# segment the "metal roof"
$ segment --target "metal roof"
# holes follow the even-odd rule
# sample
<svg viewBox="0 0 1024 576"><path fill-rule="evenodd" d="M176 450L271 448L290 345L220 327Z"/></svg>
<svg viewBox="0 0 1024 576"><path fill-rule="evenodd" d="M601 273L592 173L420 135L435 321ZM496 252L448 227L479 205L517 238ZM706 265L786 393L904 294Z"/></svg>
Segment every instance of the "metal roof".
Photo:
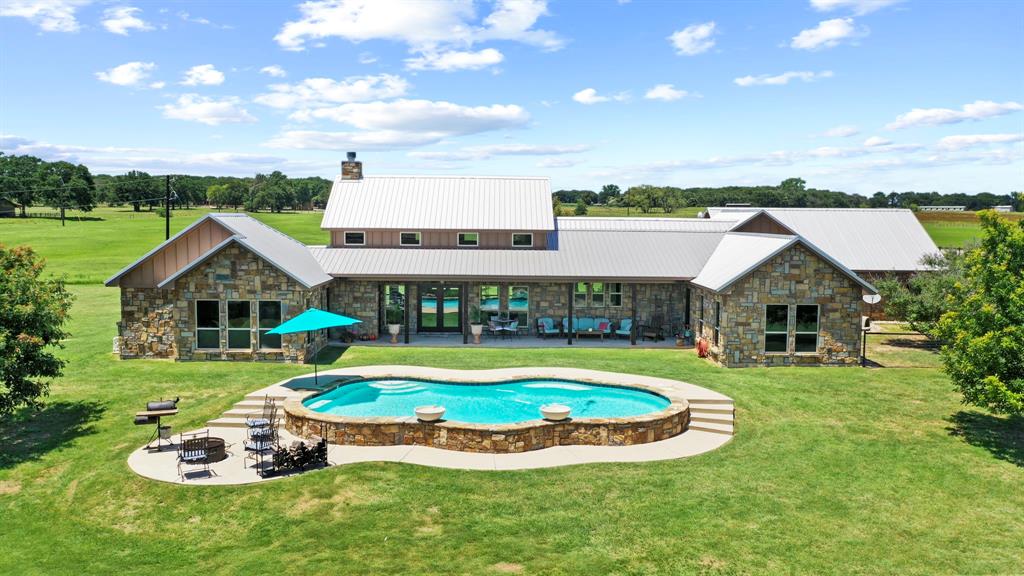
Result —
<svg viewBox="0 0 1024 576"><path fill-rule="evenodd" d="M725 234L701 271L691 282L719 293L746 276L771 258L795 244L800 244L835 267L870 292L875 293L876 289L851 270L840 263L812 243L800 236L752 233L732 233Z"/></svg>
<svg viewBox="0 0 1024 576"><path fill-rule="evenodd" d="M646 280L659 281L682 280L696 276L725 233L680 232L579 231L560 230L557 240L550 238L548 250L510 250L373 248L342 248L310 247L311 252L328 274L343 277L406 278L424 278L565 279Z"/></svg>
<svg viewBox="0 0 1024 576"><path fill-rule="evenodd" d="M733 226L733 222L707 219L689 218L648 218L644 217L630 218L592 217L558 217L556 221L556 228L561 231L582 231L586 230L597 231L639 231L643 232L652 231L691 232L726 232Z"/></svg>
<svg viewBox="0 0 1024 576"><path fill-rule="evenodd" d="M158 284L160 288L165 287L181 276L194 268L229 244L236 242L258 255L304 286L309 288L331 281L331 276L327 275L312 256L306 246L287 235L245 214L211 213L197 220L132 263L107 280L104 285L112 286L125 274L195 227L208 220L213 220L230 231L232 235L211 248L184 267L176 271Z"/></svg>
<svg viewBox="0 0 1024 576"><path fill-rule="evenodd" d="M468 230L554 230L554 221L549 178L535 177L440 176L370 176L357 180L342 180L339 176L334 183L321 225L322 229L390 229L413 230L449 229Z"/></svg>
<svg viewBox="0 0 1024 576"><path fill-rule="evenodd" d="M818 247L850 269L866 271L911 271L929 269L921 261L925 255L938 253L939 249L912 212L904 209L778 208L707 208L711 220L728 221L746 220L753 213L763 211Z"/></svg>

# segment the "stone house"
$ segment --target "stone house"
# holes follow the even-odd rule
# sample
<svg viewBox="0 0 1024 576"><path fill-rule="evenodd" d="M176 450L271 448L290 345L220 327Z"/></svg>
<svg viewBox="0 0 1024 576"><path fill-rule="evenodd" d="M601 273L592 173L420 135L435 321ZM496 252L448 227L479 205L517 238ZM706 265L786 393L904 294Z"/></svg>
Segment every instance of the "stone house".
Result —
<svg viewBox="0 0 1024 576"><path fill-rule="evenodd" d="M118 324L121 358L170 358L180 360L262 360L303 362L337 333L271 337L265 331L313 306L359 318L356 337L373 338L386 334L389 311L399 321L403 343L416 344L431 334L455 334L468 344L471 318L507 317L523 336L535 336L543 318L568 329L570 318L593 318L596 330L563 330L559 335L568 345L581 338L614 338L614 330L625 327L622 345L634 344L649 333L670 337L689 326L709 344L710 357L724 366L838 365L855 363L859 358L864 295L876 293L869 279L888 274L911 274L921 269L920 257L938 250L910 212L901 210L710 208L704 218L565 218L553 216L549 181L543 178L427 176L367 176L353 156L343 164L322 219L326 244L308 247L244 214L208 214L107 281L121 289L122 313Z"/></svg>

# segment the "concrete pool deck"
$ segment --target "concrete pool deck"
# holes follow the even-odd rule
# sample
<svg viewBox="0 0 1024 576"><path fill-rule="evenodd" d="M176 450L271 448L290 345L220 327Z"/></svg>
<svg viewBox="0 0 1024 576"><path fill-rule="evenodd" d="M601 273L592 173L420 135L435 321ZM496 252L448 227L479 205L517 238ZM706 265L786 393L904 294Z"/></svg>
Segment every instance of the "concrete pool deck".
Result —
<svg viewBox="0 0 1024 576"><path fill-rule="evenodd" d="M355 446L328 444L328 461L332 466L364 462L396 462L452 469L497 471L531 469L595 463L630 463L684 458L714 450L731 440L733 429L733 403L731 397L681 381L645 376L571 368L537 367L471 371L412 366L364 366L321 371L320 378L357 375L374 378L397 377L465 380L475 378L484 380L521 378L528 375L625 385L639 384L686 397L693 411L689 429L674 437L654 442L628 446L599 446L579 445L557 446L521 453L503 454L464 452L421 446ZM210 435L226 440L228 456L225 460L210 465L211 475L189 466L184 483L178 476L175 445L160 451L139 448L128 457L128 465L136 474L155 480L186 485L232 485L253 483L288 477L283 475L262 479L253 467L245 465L243 443L245 438L244 411L256 412L252 405L268 395L277 401L300 400L311 392L290 390L282 385L297 380L313 379L311 374L280 382L251 393L223 417L209 422ZM280 428L280 444L286 446L298 438Z"/></svg>

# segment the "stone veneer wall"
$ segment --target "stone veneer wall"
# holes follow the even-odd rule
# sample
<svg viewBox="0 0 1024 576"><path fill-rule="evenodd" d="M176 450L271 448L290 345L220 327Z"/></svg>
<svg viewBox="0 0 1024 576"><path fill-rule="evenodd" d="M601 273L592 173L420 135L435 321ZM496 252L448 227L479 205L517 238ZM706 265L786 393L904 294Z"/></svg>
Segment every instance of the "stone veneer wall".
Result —
<svg viewBox="0 0 1024 576"><path fill-rule="evenodd" d="M694 286L693 296L695 325L699 316L699 295L704 293L706 326L701 335L711 343L713 334L713 304L718 298L722 303L721 338L719 347L711 346L711 358L728 367L794 365L855 365L859 359L861 339L860 320L862 297L862 287L830 264L801 246L794 246L771 259L720 295ZM763 338L766 304L790 304L788 346L790 351L786 353L764 353ZM795 334L795 313L797 304L819 304L819 336L817 353L796 353L792 351Z"/></svg>
<svg viewBox="0 0 1024 576"><path fill-rule="evenodd" d="M443 421L435 423L389 419L347 419L319 414L285 404L285 428L292 434L307 438L325 435L329 442L345 445L368 446L419 445L469 452L498 453L517 453L563 445L627 446L663 440L680 434L687 429L689 422L689 407L671 408L647 418L625 419L589 419L578 421L551 422L540 420L517 424L485 426Z"/></svg>
<svg viewBox="0 0 1024 576"><path fill-rule="evenodd" d="M283 320L290 319L311 306L323 307L326 303L325 287L307 289L252 252L233 243L178 279L168 288L121 288L122 319L118 322L121 358L166 358L180 360L260 360L302 362L327 342L319 332L308 342L305 334L282 335L282 350L257 350L257 300L281 300ZM227 350L226 329L221 329L220 350L195 350L195 300L220 300L221 327L227 326L227 300L250 300L252 335L250 350Z"/></svg>
<svg viewBox="0 0 1024 576"><path fill-rule="evenodd" d="M356 334L379 334L378 295L382 285L375 281L364 281L336 279L329 283L329 311L353 317L363 321L349 330ZM336 338L342 329L331 329L331 336Z"/></svg>

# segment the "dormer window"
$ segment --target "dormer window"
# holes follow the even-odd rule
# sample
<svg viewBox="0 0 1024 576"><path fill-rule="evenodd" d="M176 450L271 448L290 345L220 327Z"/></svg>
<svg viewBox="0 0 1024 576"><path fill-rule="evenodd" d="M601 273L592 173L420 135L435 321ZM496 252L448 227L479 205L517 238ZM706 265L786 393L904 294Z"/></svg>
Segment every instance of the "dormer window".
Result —
<svg viewBox="0 0 1024 576"><path fill-rule="evenodd" d="M421 232L400 232L400 244L403 246L421 246Z"/></svg>
<svg viewBox="0 0 1024 576"><path fill-rule="evenodd" d="M344 245L354 245L361 246L365 245L365 232L359 231L346 231L344 234Z"/></svg>
<svg viewBox="0 0 1024 576"><path fill-rule="evenodd" d="M458 233L457 245L461 247L475 247L479 246L479 233L473 232Z"/></svg>
<svg viewBox="0 0 1024 576"><path fill-rule="evenodd" d="M513 233L512 236L512 247L533 247L533 233Z"/></svg>

